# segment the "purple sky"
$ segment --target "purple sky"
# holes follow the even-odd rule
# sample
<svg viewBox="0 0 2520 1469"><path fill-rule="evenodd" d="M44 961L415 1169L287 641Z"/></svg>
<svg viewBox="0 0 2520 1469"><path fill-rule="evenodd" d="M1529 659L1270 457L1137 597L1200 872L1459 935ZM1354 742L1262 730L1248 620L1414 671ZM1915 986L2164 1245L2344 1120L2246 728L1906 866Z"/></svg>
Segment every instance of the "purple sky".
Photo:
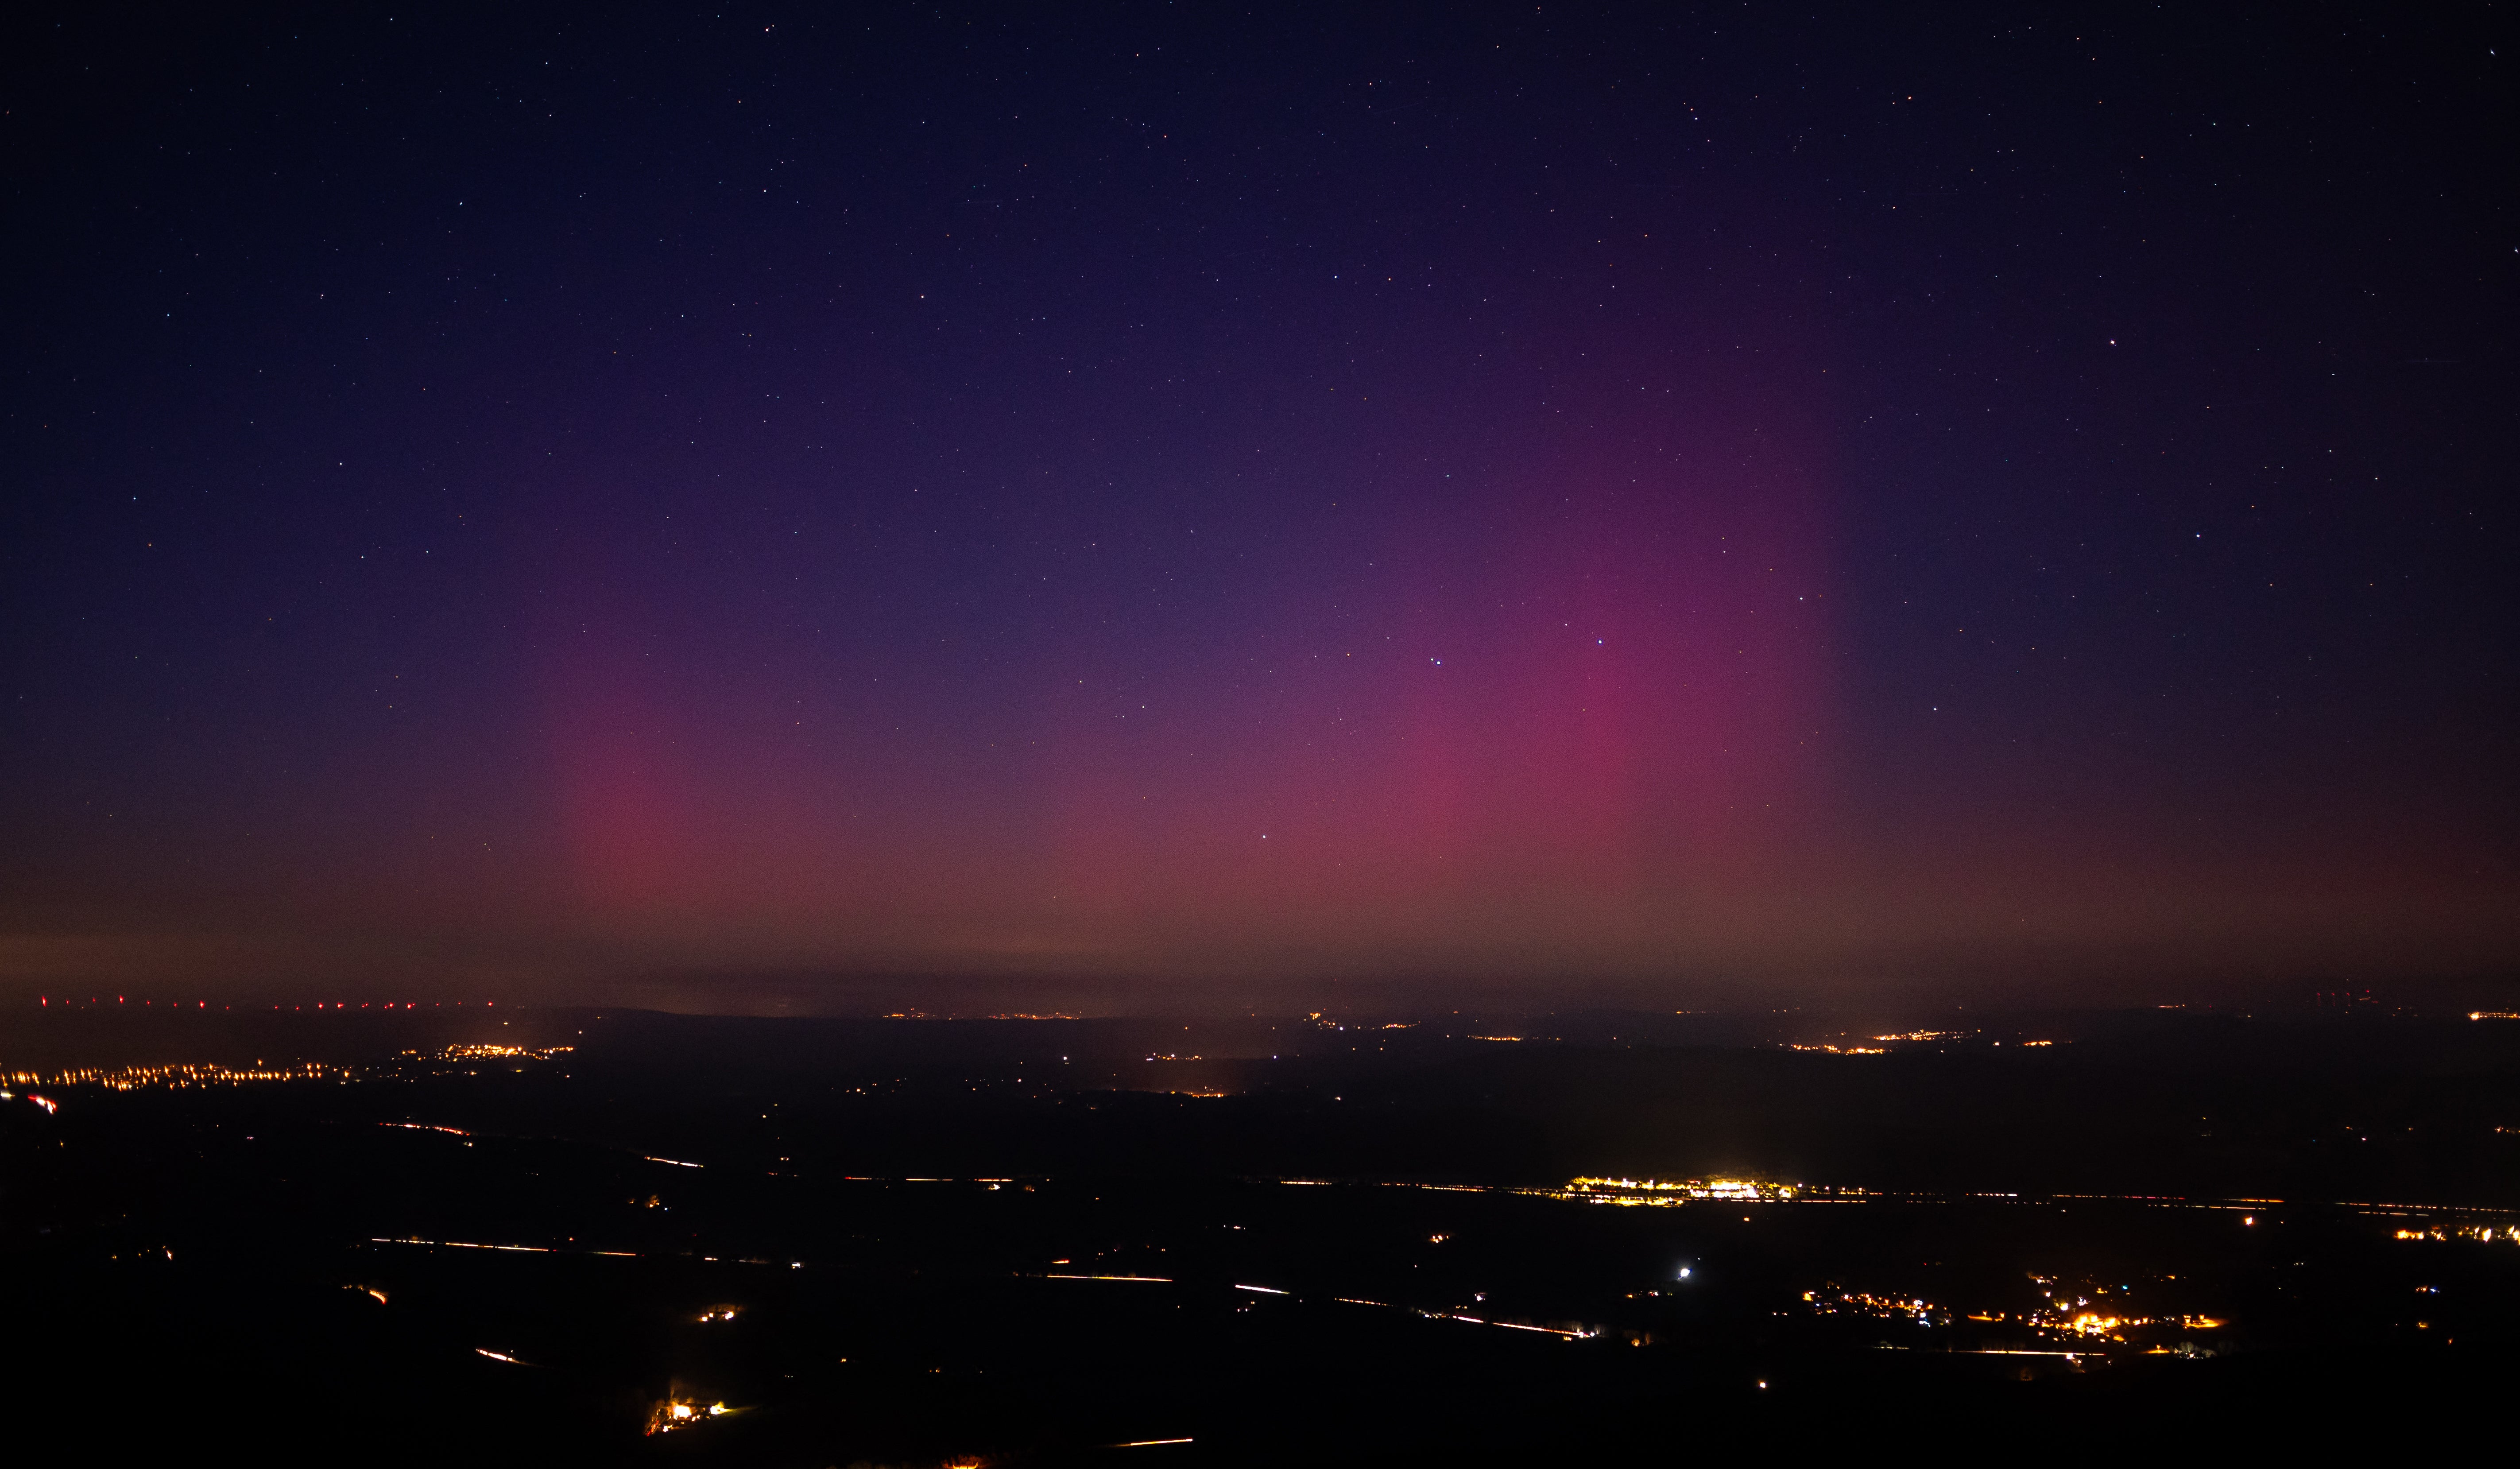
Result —
<svg viewBox="0 0 2520 1469"><path fill-rule="evenodd" d="M1095 22L981 11L469 21L356 10L240 29L19 22L7 84L13 359L0 464L0 989L124 982L163 995L673 996L698 1006L877 975L1123 981L1190 1002L1335 980L1637 998L1894 993L1953 985L2033 1003L2228 983L2509 974L2518 957L2511 648L2512 219L2506 33L2233 14L2213 25L2131 10L2065 25L1775 14L1286 11L1239 22L1147 6Z"/></svg>

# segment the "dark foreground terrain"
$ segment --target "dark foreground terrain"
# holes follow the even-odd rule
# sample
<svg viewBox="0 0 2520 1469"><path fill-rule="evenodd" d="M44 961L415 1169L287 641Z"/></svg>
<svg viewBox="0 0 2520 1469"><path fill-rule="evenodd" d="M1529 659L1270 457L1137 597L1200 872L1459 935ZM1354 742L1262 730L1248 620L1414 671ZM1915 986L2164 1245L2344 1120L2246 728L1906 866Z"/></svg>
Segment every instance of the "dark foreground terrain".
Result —
<svg viewBox="0 0 2520 1469"><path fill-rule="evenodd" d="M17 1421L107 1456L227 1448L291 1461L868 1463L1678 1462L1704 1451L2137 1453L2382 1437L2418 1453L2491 1418L2520 1359L2520 1021L2028 1015L1875 1034L1852 1024L1596 1015L1495 1021L732 1021L599 1012L154 1016L70 1010L14 1019L0 1137L0 1293Z"/></svg>

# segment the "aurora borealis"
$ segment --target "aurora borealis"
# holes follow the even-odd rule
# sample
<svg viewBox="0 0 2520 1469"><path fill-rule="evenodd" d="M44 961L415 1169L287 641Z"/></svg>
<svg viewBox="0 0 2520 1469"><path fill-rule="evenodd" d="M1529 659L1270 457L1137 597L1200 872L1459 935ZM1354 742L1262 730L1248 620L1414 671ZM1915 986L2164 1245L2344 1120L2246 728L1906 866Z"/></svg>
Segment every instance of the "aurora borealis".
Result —
<svg viewBox="0 0 2520 1469"><path fill-rule="evenodd" d="M1850 994L1991 986L2016 997L2506 972L2515 959L2507 328L2520 242L2486 134L2508 128L2503 47L2482 31L2108 14L2067 26L1771 14L1287 11L1235 22L1141 6L1095 21L993 11L415 17L369 10L264 23L27 28L7 125L15 310L0 534L0 981L14 993L113 974L169 993L633 994L737 1006L768 976L797 1004L860 976L1133 984L1190 1005L1324 982L1494 985L1550 997Z"/></svg>

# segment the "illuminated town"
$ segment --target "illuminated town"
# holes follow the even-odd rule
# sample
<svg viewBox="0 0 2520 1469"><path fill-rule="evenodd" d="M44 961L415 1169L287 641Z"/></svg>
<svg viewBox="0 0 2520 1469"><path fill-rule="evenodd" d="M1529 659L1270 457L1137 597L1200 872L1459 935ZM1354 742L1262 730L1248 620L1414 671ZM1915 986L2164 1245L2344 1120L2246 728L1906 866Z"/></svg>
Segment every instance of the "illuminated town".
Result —
<svg viewBox="0 0 2520 1469"><path fill-rule="evenodd" d="M2038 1288L2044 1304L2024 1309L1951 1308L1918 1298L1889 1296L1832 1286L1803 1293L1803 1301L1815 1314L1856 1316L1946 1328L1968 1324L2015 1328L2055 1346L2088 1349L2091 1342L2146 1343L2162 1331L2182 1333L2218 1330L2230 1324L2227 1320L2195 1313L2144 1314L2106 1302L2110 1286L2086 1285L2092 1296L2056 1291L2054 1276L2030 1275L2026 1279ZM2020 1348L1949 1347L1951 1351L2018 1352ZM2147 1346L2146 1351L2175 1350Z"/></svg>
<svg viewBox="0 0 2520 1469"><path fill-rule="evenodd" d="M446 1046L433 1053L436 1058L452 1062L497 1059L522 1059L545 1060L570 1052L573 1048L565 1045L538 1047L478 1043L460 1043ZM413 1055L422 1054L418 1052L406 1052Z"/></svg>
<svg viewBox="0 0 2520 1469"><path fill-rule="evenodd" d="M183 1088L267 1082L319 1080L346 1081L354 1079L353 1069L304 1061L285 1066L269 1066L259 1063L244 1067L202 1064L122 1067L111 1069L81 1068L46 1073L20 1071L0 1076L10 1085L64 1087L93 1085L119 1092L149 1088Z"/></svg>
<svg viewBox="0 0 2520 1469"><path fill-rule="evenodd" d="M243 1085L253 1083L319 1080L340 1082L358 1080L363 1074L359 1068L308 1061L279 1064L258 1062L237 1067L214 1063L184 1063L105 1068L72 1068L51 1071L22 1070L0 1073L0 1085L62 1087L92 1085L115 1091ZM493 1060L545 1061L570 1053L567 1045L534 1047L482 1043L459 1043L428 1052L407 1051L405 1057L453 1064ZM368 1070L380 1076L390 1075L389 1068L372 1067Z"/></svg>
<svg viewBox="0 0 2520 1469"><path fill-rule="evenodd" d="M1758 1180L1717 1178L1669 1181L1646 1179L1578 1177L1549 1196L1614 1205L1669 1207L1692 1202L1744 1203L1783 1203L1804 1197L1809 1191L1799 1184Z"/></svg>

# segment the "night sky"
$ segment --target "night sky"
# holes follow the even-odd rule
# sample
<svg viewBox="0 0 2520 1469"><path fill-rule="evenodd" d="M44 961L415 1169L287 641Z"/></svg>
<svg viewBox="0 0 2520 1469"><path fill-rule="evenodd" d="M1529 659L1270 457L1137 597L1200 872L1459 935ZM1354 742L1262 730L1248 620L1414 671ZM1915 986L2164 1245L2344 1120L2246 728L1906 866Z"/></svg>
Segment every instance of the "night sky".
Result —
<svg viewBox="0 0 2520 1469"><path fill-rule="evenodd" d="M1657 1001L1966 990L2032 1002L2510 972L2520 963L2514 604L2515 26L2494 8L1861 9L1146 7L755 7L579 17L522 7L20 13L5 39L6 328L0 489L0 989L253 998L652 997L696 1007L839 994L864 976L1125 983L1186 1005L1339 981Z"/></svg>

